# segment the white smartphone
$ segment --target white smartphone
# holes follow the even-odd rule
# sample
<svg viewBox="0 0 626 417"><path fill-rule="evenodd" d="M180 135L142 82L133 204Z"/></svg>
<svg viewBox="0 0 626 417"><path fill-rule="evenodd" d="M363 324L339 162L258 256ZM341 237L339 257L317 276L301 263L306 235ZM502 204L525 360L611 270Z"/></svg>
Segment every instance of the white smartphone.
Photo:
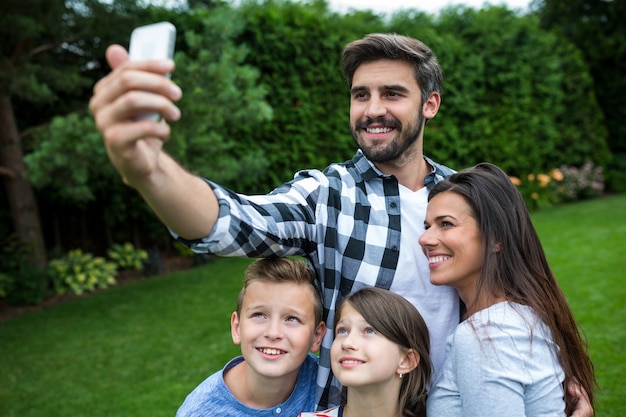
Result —
<svg viewBox="0 0 626 417"><path fill-rule="evenodd" d="M129 61L135 61L161 59L173 59L174 50L176 38L176 29L174 25L169 22L160 22L135 28L131 34L129 49ZM160 115L156 113L144 113L136 116L137 119L148 119L156 121L160 120ZM171 74L163 74L168 77Z"/></svg>

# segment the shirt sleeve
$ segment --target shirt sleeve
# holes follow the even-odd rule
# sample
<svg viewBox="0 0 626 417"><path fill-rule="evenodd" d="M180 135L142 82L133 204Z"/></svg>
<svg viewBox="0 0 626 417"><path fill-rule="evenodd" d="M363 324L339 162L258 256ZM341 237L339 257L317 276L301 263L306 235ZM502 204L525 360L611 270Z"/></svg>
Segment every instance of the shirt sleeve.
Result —
<svg viewBox="0 0 626 417"><path fill-rule="evenodd" d="M291 181L282 185L267 195L256 195L250 196L236 193L217 184L207 181L214 191L218 199L219 207L218 219L211 233L202 239L191 241L184 241L174 234L175 237L191 247L195 252L207 252L222 256L235 256L258 257L304 255L314 250L317 230L316 215L319 209L320 200L326 195L325 178L321 172L314 170L301 172Z"/></svg>
<svg viewBox="0 0 626 417"><path fill-rule="evenodd" d="M478 338L485 328L474 330L471 325L465 325L460 327L454 337L452 344L452 368L456 375L456 379L461 398L462 415L468 417L476 416L509 417L525 417L524 388L525 384L530 383L523 355L517 349L518 339L496 326L489 326L488 332L489 338ZM528 333L525 340L529 340Z"/></svg>

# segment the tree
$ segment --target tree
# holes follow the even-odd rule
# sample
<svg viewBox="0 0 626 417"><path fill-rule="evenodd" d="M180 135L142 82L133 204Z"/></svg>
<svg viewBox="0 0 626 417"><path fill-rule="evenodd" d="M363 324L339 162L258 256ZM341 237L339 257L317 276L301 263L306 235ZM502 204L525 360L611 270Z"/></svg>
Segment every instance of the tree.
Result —
<svg viewBox="0 0 626 417"><path fill-rule="evenodd" d="M478 10L457 6L444 11L431 23L423 14L399 14L391 22L392 31L409 34L425 41L437 54L444 71L444 88L440 114L431 123L426 132L427 150L435 159L445 161L455 167L469 166L483 160L495 162L512 174L520 175L550 169L561 165L584 164L588 159L603 166L610 159L601 113L592 90L592 80L581 56L568 40L540 29L536 16L521 16L505 7L491 6Z"/></svg>
<svg viewBox="0 0 626 417"><path fill-rule="evenodd" d="M595 95L604 113L606 126L608 130L608 140L609 146L614 155L614 169L621 172L621 191L626 190L626 176L623 172L626 168L626 127L623 122L626 118L626 48L626 26L622 23L626 15L626 2L622 0L533 0L532 7L540 18L542 27L562 34L581 50L590 69L594 82Z"/></svg>
<svg viewBox="0 0 626 417"><path fill-rule="evenodd" d="M250 52L248 47L236 43L236 38L244 28L245 19L240 10L224 6L210 9L198 7L186 15L178 17L178 26L186 28L180 37L181 49L176 53L175 60L177 68L173 77L185 93L179 105L184 118L175 127L171 139L164 148L182 164L200 175L241 190L268 172L269 162L261 145L243 141L241 132L247 129L253 129L260 124L272 119L273 110L265 100L267 89L259 80L260 74L259 70L245 62Z"/></svg>
<svg viewBox="0 0 626 417"><path fill-rule="evenodd" d="M50 121L52 116L84 108L95 76L99 75L103 65L104 47L120 36L120 31L113 30L115 24L127 27L126 23L136 21L141 15L135 0L118 0L111 3L101 3L95 0L58 1L54 0L5 0L0 11L0 35L2 39L0 61L0 172L5 188L17 241L29 248L31 256L28 262L31 266L43 267L46 263L45 245L35 195L25 174L24 153L28 153L33 145L22 142L30 128Z"/></svg>
<svg viewBox="0 0 626 417"><path fill-rule="evenodd" d="M184 96L179 104L184 118L175 126L173 135L165 145L165 149L186 167L199 174L220 182L244 184L264 174L268 165L259 147L247 148L240 146L236 133L242 125L252 126L271 117L272 110L264 100L265 89L258 85L259 71L243 63L247 53L247 48L235 45L233 39L243 25L243 20L235 9L214 6L209 10L203 6L196 9L151 9L148 21L170 20L178 27L176 62L177 68L172 77L183 88ZM116 241L130 240L138 247L147 242L163 241L163 227L137 193L122 184L117 173L109 162L99 133L90 114L84 112L84 103L79 111L54 117L52 122L34 131L32 150L25 158L28 169L28 178L45 199L54 247L62 251L67 228L75 228L74 239L84 250L101 251L103 242L109 246ZM78 219L68 222L66 213L74 213Z"/></svg>
<svg viewBox="0 0 626 417"><path fill-rule="evenodd" d="M330 162L347 159L354 151L354 144L348 128L348 88L342 78L339 62L342 48L346 43L369 31L383 30L384 25L381 19L368 12L343 17L329 11L327 2L319 0L304 3L275 0L245 2L242 6L246 22L246 28L238 40L255 52L249 55L246 62L260 70L262 83L271 91L267 98L274 111L274 119L253 130L245 131L243 137L247 144L261 144L266 151L271 167L270 182L259 183L253 191L260 192L277 185L292 177L294 170L305 168L323 168Z"/></svg>

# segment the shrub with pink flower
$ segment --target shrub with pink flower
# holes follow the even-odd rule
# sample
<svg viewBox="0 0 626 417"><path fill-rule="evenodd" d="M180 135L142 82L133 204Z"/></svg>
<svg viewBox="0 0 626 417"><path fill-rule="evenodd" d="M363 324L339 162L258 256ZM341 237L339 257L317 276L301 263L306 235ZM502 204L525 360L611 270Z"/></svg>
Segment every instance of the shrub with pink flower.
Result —
<svg viewBox="0 0 626 417"><path fill-rule="evenodd" d="M579 168L575 167L563 166L559 169L563 172L563 179L559 188L559 198L563 201L571 201L594 198L601 196L604 191L604 179L602 167L595 166L591 161Z"/></svg>
<svg viewBox="0 0 626 417"><path fill-rule="evenodd" d="M547 173L531 173L520 178L516 177L510 177L513 184L517 186L527 205L530 210L552 206L558 203L600 197L604 191L604 181L602 169L589 162L579 168L570 166L562 166L558 168L554 168Z"/></svg>

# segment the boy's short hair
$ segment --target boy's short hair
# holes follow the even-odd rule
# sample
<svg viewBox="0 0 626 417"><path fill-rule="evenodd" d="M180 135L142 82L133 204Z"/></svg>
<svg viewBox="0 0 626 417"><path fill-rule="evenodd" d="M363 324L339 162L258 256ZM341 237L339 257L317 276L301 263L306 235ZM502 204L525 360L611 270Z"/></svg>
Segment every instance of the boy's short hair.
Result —
<svg viewBox="0 0 626 417"><path fill-rule="evenodd" d="M240 315L244 297L248 286L254 282L283 283L292 283L300 285L305 285L310 288L313 295L312 299L315 317L315 325L319 324L322 319L322 304L321 295L316 283L316 278L314 273L305 262L290 258L279 258L266 258L258 259L248 266L244 275L244 283L238 297L236 312Z"/></svg>

